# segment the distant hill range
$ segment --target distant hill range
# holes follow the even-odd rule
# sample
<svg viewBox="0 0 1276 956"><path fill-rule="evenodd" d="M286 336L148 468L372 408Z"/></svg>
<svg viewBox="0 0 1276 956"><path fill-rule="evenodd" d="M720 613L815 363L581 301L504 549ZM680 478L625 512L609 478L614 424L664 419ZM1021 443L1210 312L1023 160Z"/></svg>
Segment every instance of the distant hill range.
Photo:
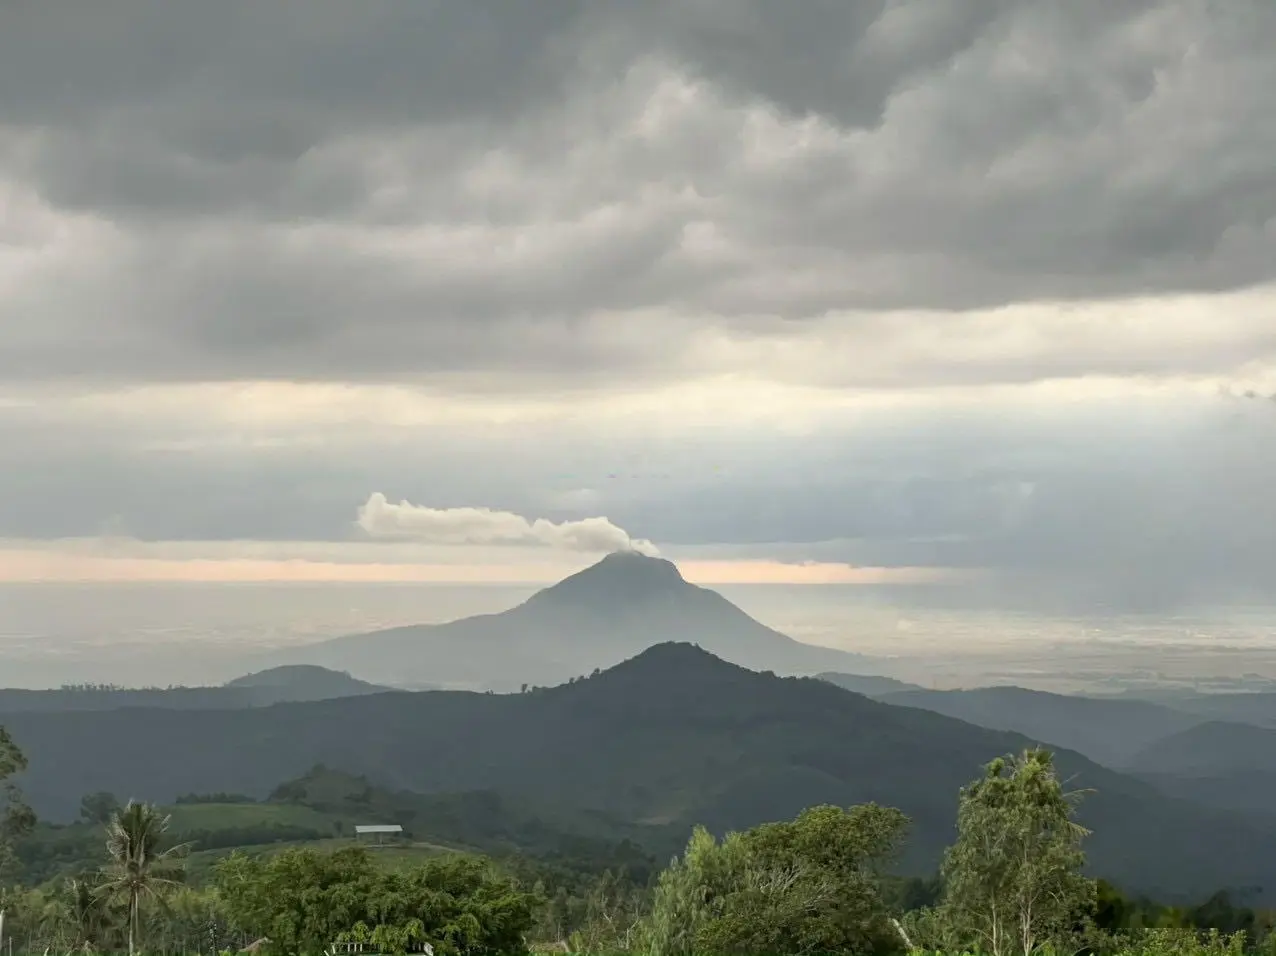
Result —
<svg viewBox="0 0 1276 956"><path fill-rule="evenodd" d="M1276 816L1276 729L1266 726L1224 721L1207 721L1154 741L1127 761L1130 771L1168 793L1224 809L1244 812L1255 811ZM1271 694L1235 695L1252 696L1260 706ZM1264 713L1260 708L1240 708L1256 714ZM1223 707L1226 712L1234 712L1232 707Z"/></svg>
<svg viewBox="0 0 1276 956"><path fill-rule="evenodd" d="M599 562L535 594L522 604L503 612L476 616L443 624L407 626L344 637L279 653L271 659L276 663L308 663L346 671L371 681L401 685L422 682L455 688L517 690L523 685L552 685L611 666L663 641L688 641L743 667L785 675L808 675L828 670L880 673L889 661L803 643L761 624L714 591L688 583L671 561L621 551L607 556Z"/></svg>
<svg viewBox="0 0 1276 956"><path fill-rule="evenodd" d="M926 691L921 686L905 682L891 677L833 672L823 672L815 675L819 679L827 681L850 691L874 698L878 698L892 694L911 691Z"/></svg>
<svg viewBox="0 0 1276 956"><path fill-rule="evenodd" d="M173 710L157 721L154 710L7 714L3 720L31 761L22 783L37 810L53 818L74 818L81 794L99 791L167 803L186 793L230 792L265 798L280 781L306 774L316 763L366 777L380 789L436 794L487 791L584 819L624 821L627 836L648 832L664 846L671 831L684 834L698 821L718 831L789 817L810 804L876 801L903 809L914 822L905 866L917 873L933 868L953 833L958 791L990 758L1028 746L1031 739L921 710L882 703L815 679L783 678L740 668L686 643L664 643L589 678L534 692L504 695L456 691L374 694L236 710ZM1074 752L1060 751L1057 762L1070 787L1093 788L1080 818L1095 831L1088 846L1094 869L1125 887L1165 896L1196 896L1225 887L1263 886L1276 898L1276 822L1261 815L1230 814L1167 797L1142 781L1113 772Z"/></svg>
<svg viewBox="0 0 1276 956"><path fill-rule="evenodd" d="M1258 692L1178 695L1155 702L1128 696L1085 697L1005 686L960 690L932 690L881 677L826 673L818 677L886 703L921 708L992 729L1018 732L1043 743L1074 750L1106 766L1143 775L1175 793L1189 794L1226 807L1267 805L1276 814L1276 803L1256 795L1253 786L1239 786L1247 778L1252 785L1262 773L1276 781L1276 694ZM1237 774L1235 785L1223 786L1218 782ZM1236 803L1242 789L1246 795L1240 804ZM1211 786L1227 792L1211 793Z"/></svg>
<svg viewBox="0 0 1276 956"><path fill-rule="evenodd" d="M1045 744L1074 750L1102 764L1119 769L1154 742L1202 723L1205 718L1142 700L1114 698L1096 699L1007 686L960 690L934 690L854 675L826 674L820 676L847 689L870 688L860 691L881 701L895 705L920 708L991 729L1017 732Z"/></svg>
<svg viewBox="0 0 1276 956"><path fill-rule="evenodd" d="M310 701L386 692L390 689L353 678L348 674L310 665L276 667L240 677L222 686L155 688L122 688L92 685L44 690L0 689L0 715L21 712L97 711L127 708L193 709L229 709L269 706L280 702Z"/></svg>

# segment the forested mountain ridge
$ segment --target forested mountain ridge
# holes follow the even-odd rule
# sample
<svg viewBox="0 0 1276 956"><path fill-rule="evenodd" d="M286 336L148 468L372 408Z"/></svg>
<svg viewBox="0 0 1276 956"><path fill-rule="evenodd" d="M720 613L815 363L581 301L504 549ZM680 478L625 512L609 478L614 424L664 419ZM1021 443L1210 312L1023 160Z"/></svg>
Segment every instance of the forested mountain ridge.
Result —
<svg viewBox="0 0 1276 956"><path fill-rule="evenodd" d="M32 756L24 787L37 808L52 816L72 816L81 794L101 790L165 803L187 792L229 791L264 797L282 780L304 774L317 763L366 776L378 786L421 793L488 790L539 803L606 815L635 825L684 827L701 822L718 831L789 817L812 804L852 805L872 801L902 809L913 821L905 862L917 872L932 871L953 827L953 794L984 762L1032 743L1020 735L989 730L927 711L881 703L817 680L752 673L687 644L662 644L589 679L526 694L498 695L463 692L391 693L239 711L174 711L158 722L153 712L139 709L100 713L18 714L5 718L16 741ZM1059 752L1058 763L1070 786L1094 788L1081 819L1095 830L1090 853L1095 870L1127 887L1190 894L1230 885L1276 886L1276 830L1165 797L1148 785L1105 769L1075 753ZM1166 832L1194 834L1191 840L1166 841Z"/></svg>

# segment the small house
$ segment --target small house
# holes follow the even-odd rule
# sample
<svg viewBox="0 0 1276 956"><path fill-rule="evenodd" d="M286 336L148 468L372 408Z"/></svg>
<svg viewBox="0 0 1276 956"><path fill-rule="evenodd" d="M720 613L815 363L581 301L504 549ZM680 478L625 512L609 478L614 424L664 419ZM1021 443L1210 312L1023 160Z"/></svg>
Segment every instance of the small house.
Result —
<svg viewBox="0 0 1276 956"><path fill-rule="evenodd" d="M356 839L361 840L367 838L375 837L375 845L379 846L384 845L386 838L398 839L402 837L403 829L401 825L395 824L375 824L371 825L355 825Z"/></svg>

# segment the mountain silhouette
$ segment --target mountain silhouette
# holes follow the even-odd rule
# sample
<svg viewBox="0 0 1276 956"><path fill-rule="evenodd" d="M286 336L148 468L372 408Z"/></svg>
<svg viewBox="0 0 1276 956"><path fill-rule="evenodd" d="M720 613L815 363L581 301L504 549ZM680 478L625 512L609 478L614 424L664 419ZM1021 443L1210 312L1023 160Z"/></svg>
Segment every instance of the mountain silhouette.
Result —
<svg viewBox="0 0 1276 956"><path fill-rule="evenodd" d="M418 683L464 688L517 689L524 685L549 685L612 666L659 642L692 642L731 662L752 669L793 676L831 670L877 673L885 663L872 658L799 642L756 621L716 592L687 582L672 562L632 552L617 552L537 593L520 605L503 612L476 616L438 625L413 625L340 638L278 654L276 662L313 664L348 672L364 680L403 686Z"/></svg>
<svg viewBox="0 0 1276 956"><path fill-rule="evenodd" d="M261 696L271 702L329 699L353 695L386 692L389 688L359 680L346 673L311 665L285 665L245 675L227 682L223 687L235 689L253 689L261 692Z"/></svg>
<svg viewBox="0 0 1276 956"><path fill-rule="evenodd" d="M118 688L107 686L93 686L47 689L0 688L0 724L4 714L20 712L101 711L125 708L180 709L225 709L269 706L279 702L319 700L371 693L382 693L393 689L358 680L345 673L305 665L277 667L242 676L219 686L182 686L163 688Z"/></svg>

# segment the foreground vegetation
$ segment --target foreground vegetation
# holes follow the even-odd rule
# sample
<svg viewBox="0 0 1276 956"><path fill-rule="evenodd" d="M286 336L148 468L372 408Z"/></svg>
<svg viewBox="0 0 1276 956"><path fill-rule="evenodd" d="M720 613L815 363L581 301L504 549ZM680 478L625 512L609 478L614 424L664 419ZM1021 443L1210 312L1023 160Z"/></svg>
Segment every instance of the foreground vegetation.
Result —
<svg viewBox="0 0 1276 956"><path fill-rule="evenodd" d="M85 798L73 838L30 843L35 822L13 783L26 762L0 729L0 781L4 789L0 842L0 946L14 953L90 953L215 954L249 948L288 956L332 952L335 945L386 953L503 954L548 948L586 953L701 954L979 952L995 956L1038 953L1167 956L1276 951L1267 915L1232 905L1224 893L1195 908L1173 908L1131 898L1083 873L1086 832L1073 818L1083 794L1065 792L1048 753L1038 750L994 761L960 793L956 836L935 879L900 878L891 873L912 825L901 811L877 805L813 807L790 819L716 837L701 827L663 870L632 849L608 856L586 841L573 859L538 830L539 850L503 854L495 841L483 854L462 847L402 848L390 853L344 845L339 805L260 804L228 794L186 798L171 811L94 794ZM224 843L264 829L274 835L304 832L307 846L286 840L235 850ZM30 857L30 847L68 847L59 870ZM491 833L463 815L457 823L477 843ZM297 798L306 788L291 784L280 796Z"/></svg>

